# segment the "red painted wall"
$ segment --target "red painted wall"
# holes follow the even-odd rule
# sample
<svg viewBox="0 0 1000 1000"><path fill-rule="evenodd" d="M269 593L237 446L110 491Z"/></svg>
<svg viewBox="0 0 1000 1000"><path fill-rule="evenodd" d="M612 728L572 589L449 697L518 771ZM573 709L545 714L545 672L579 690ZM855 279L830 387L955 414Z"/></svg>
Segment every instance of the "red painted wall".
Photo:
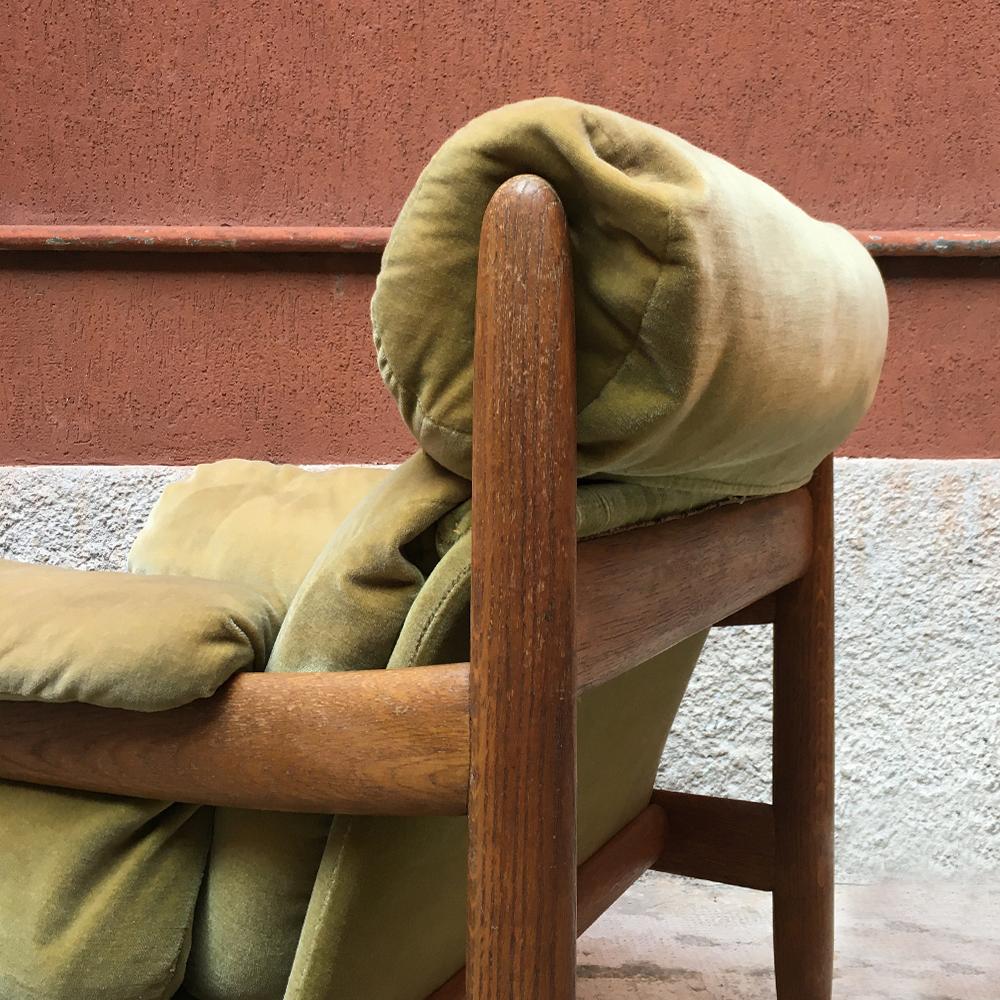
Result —
<svg viewBox="0 0 1000 1000"><path fill-rule="evenodd" d="M481 110L519 98L552 92L601 103L663 125L755 172L813 212L852 227L1000 228L1000 131L996 127L1000 41L994 5L977 2L625 2L424 3L387 5L230 0L225 5L143 0L114 4L93 0L14 1L0 9L0 135L0 223L390 224L426 157L450 132ZM393 460L413 449L375 370L366 315L375 263L330 255L200 256L37 252L0 256L0 462L188 462L231 454L301 461ZM881 398L846 450L857 455L1000 456L1000 337L1000 262L890 261L891 347Z"/></svg>

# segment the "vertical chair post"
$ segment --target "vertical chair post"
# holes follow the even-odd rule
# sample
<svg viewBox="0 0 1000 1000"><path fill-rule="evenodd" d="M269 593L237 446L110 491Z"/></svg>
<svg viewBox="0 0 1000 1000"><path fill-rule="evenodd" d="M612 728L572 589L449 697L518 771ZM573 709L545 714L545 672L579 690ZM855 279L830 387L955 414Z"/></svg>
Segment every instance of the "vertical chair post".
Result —
<svg viewBox="0 0 1000 1000"><path fill-rule="evenodd" d="M774 628L773 798L775 829L775 876L773 894L775 974L779 1000L830 1000L832 984L834 917L833 857L834 789L833 482L832 458L827 457L816 471L809 487L813 502L813 546L811 562L805 575L777 593Z"/></svg>
<svg viewBox="0 0 1000 1000"><path fill-rule="evenodd" d="M471 1000L567 1000L575 996L576 916L576 696L574 667L576 406L572 279L565 219L557 194L540 177L520 176L505 183L490 202L482 227L477 288L474 397L470 713L469 873L466 996Z"/></svg>

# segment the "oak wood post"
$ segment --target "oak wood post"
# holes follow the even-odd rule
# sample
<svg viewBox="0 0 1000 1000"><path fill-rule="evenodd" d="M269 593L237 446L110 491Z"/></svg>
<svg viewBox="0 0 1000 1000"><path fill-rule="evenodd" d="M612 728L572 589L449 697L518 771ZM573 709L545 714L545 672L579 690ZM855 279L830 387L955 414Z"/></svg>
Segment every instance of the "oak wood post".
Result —
<svg viewBox="0 0 1000 1000"><path fill-rule="evenodd" d="M773 797L775 827L775 877L773 895L775 971L778 1000L827 1000L831 997L834 924L833 848L834 794L833 473L830 456L821 463L809 486L813 501L813 555L805 576L778 592L775 611L774 638Z"/></svg>
<svg viewBox="0 0 1000 1000"><path fill-rule="evenodd" d="M574 631L576 548L575 525L575 364L572 285L565 218L556 193L538 177L520 176L505 183L490 202L482 227L477 294L475 357L470 702L471 758L469 801L469 903L467 945L467 995L470 1000L567 1000L575 996L576 914L575 796L576 792Z"/></svg>

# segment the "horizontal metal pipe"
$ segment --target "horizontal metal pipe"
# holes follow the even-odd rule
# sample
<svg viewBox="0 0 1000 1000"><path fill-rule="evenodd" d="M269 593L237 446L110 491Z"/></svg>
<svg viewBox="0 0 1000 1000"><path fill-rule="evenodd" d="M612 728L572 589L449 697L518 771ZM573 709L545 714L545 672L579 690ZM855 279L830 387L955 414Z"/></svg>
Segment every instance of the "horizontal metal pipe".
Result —
<svg viewBox="0 0 1000 1000"><path fill-rule="evenodd" d="M17 251L62 250L81 251L207 253L232 252L287 253L310 253L315 252L373 254L382 253L391 230L382 227L224 226L53 225L49 226L0 226L0 250Z"/></svg>
<svg viewBox="0 0 1000 1000"><path fill-rule="evenodd" d="M272 226L222 226L0 225L0 250L16 251L65 250L80 251L206 253L233 252L286 253L342 253L381 254L392 231L387 227ZM1000 257L1000 230L945 230L901 229L897 230L852 230L854 234L875 257Z"/></svg>
<svg viewBox="0 0 1000 1000"><path fill-rule="evenodd" d="M852 234L861 241L874 257L1000 257L1000 230L927 230L905 229L901 230L855 230Z"/></svg>

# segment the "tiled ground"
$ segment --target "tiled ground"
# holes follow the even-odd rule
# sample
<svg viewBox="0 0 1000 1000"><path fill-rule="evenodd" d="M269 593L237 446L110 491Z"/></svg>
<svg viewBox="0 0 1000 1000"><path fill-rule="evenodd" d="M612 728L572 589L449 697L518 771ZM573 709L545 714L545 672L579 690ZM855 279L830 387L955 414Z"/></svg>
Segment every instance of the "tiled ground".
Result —
<svg viewBox="0 0 1000 1000"><path fill-rule="evenodd" d="M699 884L648 874L580 940L578 996L581 1000L764 1000L774 999L770 943L770 901L766 894L736 888ZM1000 876L972 881L887 882L877 885L838 885L837 912L838 929L834 1000L1000 1000Z"/></svg>

